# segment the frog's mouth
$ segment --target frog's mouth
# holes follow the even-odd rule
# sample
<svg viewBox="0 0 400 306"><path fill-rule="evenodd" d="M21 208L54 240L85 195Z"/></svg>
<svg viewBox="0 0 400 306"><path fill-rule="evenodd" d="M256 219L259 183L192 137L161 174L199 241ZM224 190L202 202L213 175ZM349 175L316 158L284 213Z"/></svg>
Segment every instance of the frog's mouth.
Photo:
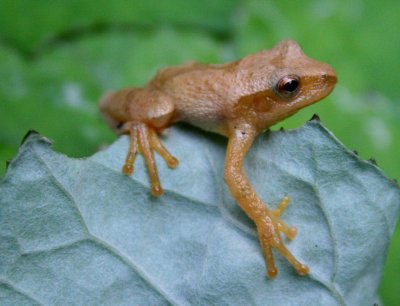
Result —
<svg viewBox="0 0 400 306"><path fill-rule="evenodd" d="M312 104L317 102L329 95L333 90L337 82L337 78L336 74L335 74L332 69L332 73L329 73L323 74L316 80L312 82L313 86L309 89L312 93L311 92L311 96L315 95L315 99L311 100L309 104Z"/></svg>

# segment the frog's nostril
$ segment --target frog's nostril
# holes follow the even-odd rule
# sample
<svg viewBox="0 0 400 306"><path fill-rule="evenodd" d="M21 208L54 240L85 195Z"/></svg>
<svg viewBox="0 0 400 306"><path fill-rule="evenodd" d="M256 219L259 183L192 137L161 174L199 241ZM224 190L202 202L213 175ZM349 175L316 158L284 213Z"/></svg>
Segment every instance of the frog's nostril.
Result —
<svg viewBox="0 0 400 306"><path fill-rule="evenodd" d="M334 84L337 83L337 76L335 75L328 75L328 78L330 82Z"/></svg>
<svg viewBox="0 0 400 306"><path fill-rule="evenodd" d="M327 81L334 84L337 82L337 78L335 74L331 74L325 73L321 75L322 80Z"/></svg>

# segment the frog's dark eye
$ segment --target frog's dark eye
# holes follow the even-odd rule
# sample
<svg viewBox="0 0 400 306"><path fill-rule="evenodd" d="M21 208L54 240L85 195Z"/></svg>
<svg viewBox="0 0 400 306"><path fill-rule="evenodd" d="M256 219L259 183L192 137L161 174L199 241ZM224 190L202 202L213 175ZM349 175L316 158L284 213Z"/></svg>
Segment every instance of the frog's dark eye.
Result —
<svg viewBox="0 0 400 306"><path fill-rule="evenodd" d="M282 77L277 83L275 89L278 95L279 95L283 97L288 98L292 97L297 93L300 86L300 79L298 76L294 75L289 75Z"/></svg>

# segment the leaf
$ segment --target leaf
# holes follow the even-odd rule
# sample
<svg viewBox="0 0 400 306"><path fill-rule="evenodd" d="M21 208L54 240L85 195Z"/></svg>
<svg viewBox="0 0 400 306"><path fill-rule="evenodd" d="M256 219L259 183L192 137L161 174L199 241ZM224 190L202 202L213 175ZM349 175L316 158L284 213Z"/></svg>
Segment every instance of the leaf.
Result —
<svg viewBox="0 0 400 306"><path fill-rule="evenodd" d="M376 166L362 160L342 146L318 121L313 120L297 130L272 132L259 136L246 160L247 173L263 199L273 208L284 195L289 195L293 201L282 218L299 229L298 237L286 245L301 260L311 267L311 275L299 277L285 260L276 253L279 276L273 280L265 278L265 268L254 226L233 201L223 182L223 165L226 140L188 127L173 127L163 142L181 160L177 170L169 170L161 159L157 159L165 193L159 200L150 196L147 174L141 156L136 163L136 173L131 177L124 176L120 171L128 146L128 138L123 136L107 149L87 159L72 159L51 150L49 140L36 133L29 134L15 159L9 164L6 176L0 185L0 304L85 305L101 304L114 305L305 305L318 301L318 305L372 305L377 299L377 291L389 242L400 208L400 189L395 183L385 178Z"/></svg>
<svg viewBox="0 0 400 306"><path fill-rule="evenodd" d="M140 32L169 24L185 29L189 27L195 30L211 30L218 33L229 30L231 15L234 11L239 1L225 0L216 1L210 0L197 1L177 0L164 1L152 0L143 1L133 0L118 0L114 1L100 0L95 2L89 1L71 0L67 2L42 1L35 3L28 3L23 0L2 0L0 14L0 35L5 41L29 55L35 55L38 51L44 52L47 47L61 40L71 40L85 34L93 34L110 31L117 29L128 30L136 30Z"/></svg>

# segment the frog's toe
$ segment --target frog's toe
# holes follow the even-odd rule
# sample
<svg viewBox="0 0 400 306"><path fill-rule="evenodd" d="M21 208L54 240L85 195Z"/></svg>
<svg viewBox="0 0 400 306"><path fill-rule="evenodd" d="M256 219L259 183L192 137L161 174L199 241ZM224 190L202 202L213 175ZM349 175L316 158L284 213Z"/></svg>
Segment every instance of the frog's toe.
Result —
<svg viewBox="0 0 400 306"><path fill-rule="evenodd" d="M179 160L173 156L171 156L171 157L167 159L165 156L164 159L166 160L168 167L172 169L176 168L179 164Z"/></svg>
<svg viewBox="0 0 400 306"><path fill-rule="evenodd" d="M274 220L278 227L279 232L281 232L285 234L288 239L293 240L297 234L297 230L296 227L292 226L288 226L280 217L287 207L290 201L289 197L285 196L278 205L278 206L275 210L271 210L271 218Z"/></svg>
<svg viewBox="0 0 400 306"><path fill-rule="evenodd" d="M287 196L285 196L278 205L278 206L275 210L271 210L271 213L274 214L279 217L286 209L290 202L290 198Z"/></svg>
<svg viewBox="0 0 400 306"><path fill-rule="evenodd" d="M127 156L124 164L122 168L122 172L127 175L133 174L134 168L134 164L137 153L140 147L140 153L142 153L148 169L151 185L151 191L152 195L157 197L163 195L163 190L159 180L158 173L154 156L153 147L151 144L151 134L153 129L149 127L144 123L128 122L123 125L123 132L129 133L130 139L130 144Z"/></svg>
<svg viewBox="0 0 400 306"><path fill-rule="evenodd" d="M159 139L157 133L154 129L150 129L152 130L149 130L151 147L165 160L168 166L168 167L173 169L177 167L179 163L179 160L172 155L164 146Z"/></svg>
<svg viewBox="0 0 400 306"><path fill-rule="evenodd" d="M133 173L134 169L134 164L136 156L138 149L137 130L135 126L130 126L126 129L129 133L130 139L130 144L128 152L126 157L125 162L122 168L122 172L127 175L131 175Z"/></svg>
<svg viewBox="0 0 400 306"><path fill-rule="evenodd" d="M134 165L132 164L127 164L125 163L122 168L122 172L127 175L131 175L132 174L134 169Z"/></svg>

